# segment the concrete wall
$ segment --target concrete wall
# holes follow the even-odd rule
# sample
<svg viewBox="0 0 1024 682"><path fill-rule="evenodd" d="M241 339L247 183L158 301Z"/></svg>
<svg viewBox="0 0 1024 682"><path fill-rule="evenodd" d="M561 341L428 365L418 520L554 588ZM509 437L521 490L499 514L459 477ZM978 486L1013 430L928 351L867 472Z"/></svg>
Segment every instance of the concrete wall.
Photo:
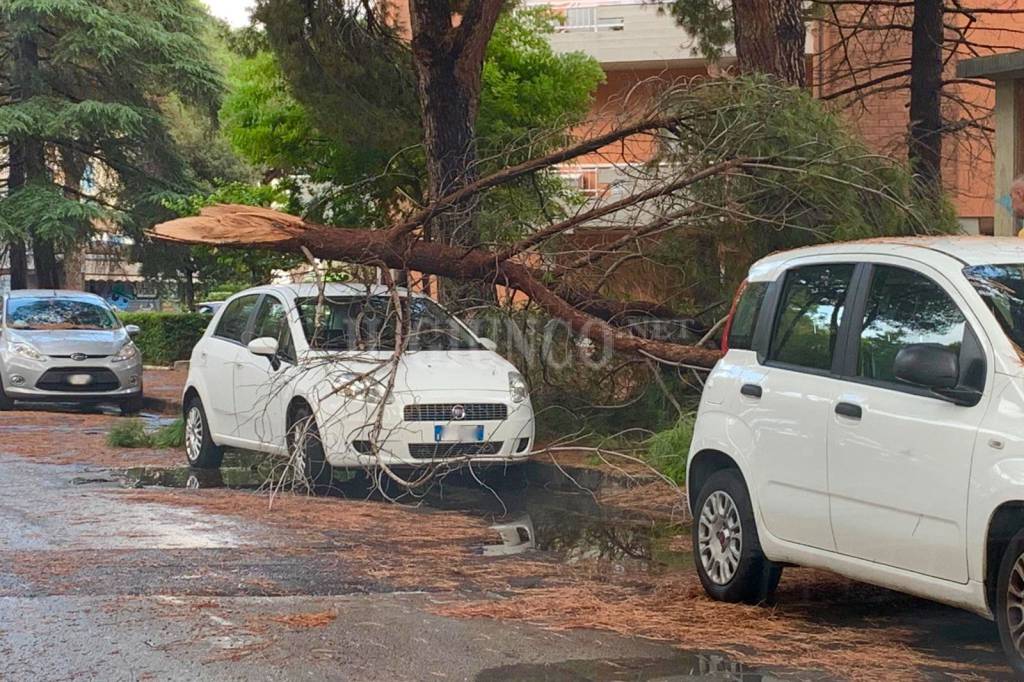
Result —
<svg viewBox="0 0 1024 682"><path fill-rule="evenodd" d="M583 52L599 60L607 71L627 67L638 68L656 68L670 62L677 66L682 62L690 62L695 65L703 62L692 36L677 26L670 13L660 11L657 4L625 4L605 3L591 7L598 22L594 29L588 30L566 25L550 38L552 46L558 52ZM568 6L552 3L552 9L567 16ZM575 2L571 8L582 8L587 6ZM614 30L609 26L618 26Z"/></svg>

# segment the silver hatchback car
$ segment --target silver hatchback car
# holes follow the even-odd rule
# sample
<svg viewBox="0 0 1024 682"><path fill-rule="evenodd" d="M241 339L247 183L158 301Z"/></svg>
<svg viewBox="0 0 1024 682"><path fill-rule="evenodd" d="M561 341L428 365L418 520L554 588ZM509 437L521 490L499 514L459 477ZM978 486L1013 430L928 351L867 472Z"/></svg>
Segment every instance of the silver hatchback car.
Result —
<svg viewBox="0 0 1024 682"><path fill-rule="evenodd" d="M11 292L4 298L0 318L0 409L10 409L15 401L49 402L116 403L125 414L137 413L142 407L143 381L141 354L131 338L139 329L134 326L124 326L106 301L98 296L77 291L24 290Z"/></svg>

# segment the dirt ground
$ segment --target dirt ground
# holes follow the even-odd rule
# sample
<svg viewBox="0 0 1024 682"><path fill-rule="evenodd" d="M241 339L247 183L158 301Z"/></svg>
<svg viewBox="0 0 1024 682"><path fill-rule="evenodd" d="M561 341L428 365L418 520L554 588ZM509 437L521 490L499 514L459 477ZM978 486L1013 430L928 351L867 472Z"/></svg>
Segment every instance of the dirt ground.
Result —
<svg viewBox="0 0 1024 682"><path fill-rule="evenodd" d="M176 451L109 449L103 435L120 418L113 412L48 410L0 413L0 660L0 679L58 678L211 679L275 678L604 680L691 679L965 679L1008 677L992 623L960 611L806 569L786 569L775 606L758 608L714 603L704 597L689 560L690 545L678 494L649 482L636 487L606 484L596 494L557 483L553 467L542 462L521 480L492 481L492 493L455 480L419 497L392 504L353 481L330 498L265 494L254 490L139 488L115 470L138 466L179 467L184 457ZM499 542L492 523L524 513L531 517L538 548L504 557L487 551ZM145 383L162 401L152 411L173 414L182 376L163 371Z"/></svg>

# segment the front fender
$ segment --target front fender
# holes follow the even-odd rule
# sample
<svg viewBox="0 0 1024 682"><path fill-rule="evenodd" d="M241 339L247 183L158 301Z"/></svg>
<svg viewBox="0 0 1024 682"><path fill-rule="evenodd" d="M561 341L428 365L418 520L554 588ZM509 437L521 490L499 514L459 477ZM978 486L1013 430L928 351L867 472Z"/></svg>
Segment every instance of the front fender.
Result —
<svg viewBox="0 0 1024 682"><path fill-rule="evenodd" d="M969 492L967 534L969 575L972 580L984 580L986 573L986 546L989 527L996 510L1004 504L1024 501L1024 432L1020 429L1024 421L1024 388L1019 380L996 374L995 397L979 431L975 449Z"/></svg>

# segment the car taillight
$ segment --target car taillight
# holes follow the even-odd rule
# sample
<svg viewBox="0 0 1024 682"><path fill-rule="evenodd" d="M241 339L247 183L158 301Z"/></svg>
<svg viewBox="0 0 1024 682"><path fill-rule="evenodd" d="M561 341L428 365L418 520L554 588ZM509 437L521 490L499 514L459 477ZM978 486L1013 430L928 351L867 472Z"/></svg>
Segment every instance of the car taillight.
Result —
<svg viewBox="0 0 1024 682"><path fill-rule="evenodd" d="M746 278L739 286L735 295L732 301L726 322L724 326L721 344L721 350L723 354L728 352L729 348L728 341L738 304L748 284Z"/></svg>

